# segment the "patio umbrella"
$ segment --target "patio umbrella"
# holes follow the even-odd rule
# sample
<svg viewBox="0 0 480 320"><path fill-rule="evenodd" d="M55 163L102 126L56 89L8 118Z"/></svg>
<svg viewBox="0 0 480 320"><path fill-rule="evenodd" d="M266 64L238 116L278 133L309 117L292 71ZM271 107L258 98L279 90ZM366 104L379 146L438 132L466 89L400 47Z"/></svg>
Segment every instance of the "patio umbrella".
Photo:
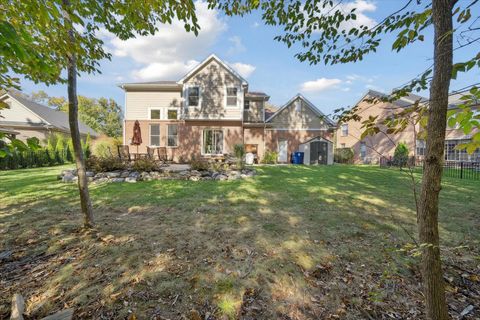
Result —
<svg viewBox="0 0 480 320"><path fill-rule="evenodd" d="M141 134L140 124L138 120L136 120L134 124L133 132L133 136L131 140L131 145L136 145L137 147L137 155L138 153L138 146L142 143L142 139Z"/></svg>

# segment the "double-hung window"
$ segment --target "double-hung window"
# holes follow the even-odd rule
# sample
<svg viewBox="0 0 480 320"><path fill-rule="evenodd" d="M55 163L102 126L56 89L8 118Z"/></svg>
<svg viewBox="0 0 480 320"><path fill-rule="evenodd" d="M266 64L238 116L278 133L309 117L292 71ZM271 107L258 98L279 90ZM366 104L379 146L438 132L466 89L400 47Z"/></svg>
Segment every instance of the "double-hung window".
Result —
<svg viewBox="0 0 480 320"><path fill-rule="evenodd" d="M200 89L197 85L196 87L189 87L187 91L188 97L188 106L194 107L198 107L200 103Z"/></svg>
<svg viewBox="0 0 480 320"><path fill-rule="evenodd" d="M158 124L150 124L150 145L153 146L160 146L160 125Z"/></svg>
<svg viewBox="0 0 480 320"><path fill-rule="evenodd" d="M342 136L348 136L348 124L342 124L341 126L341 130Z"/></svg>
<svg viewBox="0 0 480 320"><path fill-rule="evenodd" d="M424 156L425 154L426 148L426 144L425 140L416 140L416 155L419 156Z"/></svg>
<svg viewBox="0 0 480 320"><path fill-rule="evenodd" d="M168 125L168 129L167 144L168 147L174 147L178 146L178 125Z"/></svg>
<svg viewBox="0 0 480 320"><path fill-rule="evenodd" d="M227 87L226 90L226 106L229 107L236 107L237 105L237 101L238 97L237 96L238 92L238 88L234 87Z"/></svg>
<svg viewBox="0 0 480 320"><path fill-rule="evenodd" d="M223 132L222 130L214 129L204 129L203 132L203 142L202 153L206 155L210 155L223 154Z"/></svg>

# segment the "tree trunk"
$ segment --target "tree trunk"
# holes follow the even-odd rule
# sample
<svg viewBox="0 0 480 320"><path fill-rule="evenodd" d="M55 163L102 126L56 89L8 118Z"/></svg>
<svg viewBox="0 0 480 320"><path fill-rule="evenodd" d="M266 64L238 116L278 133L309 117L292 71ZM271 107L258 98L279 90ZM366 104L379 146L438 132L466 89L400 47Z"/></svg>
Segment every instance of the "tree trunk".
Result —
<svg viewBox="0 0 480 320"><path fill-rule="evenodd" d="M67 57L68 61L68 65L67 69L68 75L68 107L70 131L73 144L74 154L76 163L78 179L78 184L80 197L81 207L84 218L84 228L92 228L94 223L93 218L93 211L90 199L88 187L88 182L86 174L84 154L82 149L78 121L77 79L76 58L74 51ZM68 39L70 47L72 48L75 40L74 36L73 29L68 30ZM65 20L72 26L68 15L65 11ZM69 5L69 0L64 0L63 3L67 9Z"/></svg>
<svg viewBox="0 0 480 320"><path fill-rule="evenodd" d="M443 320L449 318L446 302L439 244L438 217L439 194L441 189L441 180L443 169L443 159L450 79L451 79L453 54L452 49L452 5L451 0L432 0L432 16L434 28L434 71L430 91L430 104L428 113L429 117L427 127L427 143L420 204L419 223L419 237L421 245L424 245L421 265L426 306L427 319L434 320Z"/></svg>

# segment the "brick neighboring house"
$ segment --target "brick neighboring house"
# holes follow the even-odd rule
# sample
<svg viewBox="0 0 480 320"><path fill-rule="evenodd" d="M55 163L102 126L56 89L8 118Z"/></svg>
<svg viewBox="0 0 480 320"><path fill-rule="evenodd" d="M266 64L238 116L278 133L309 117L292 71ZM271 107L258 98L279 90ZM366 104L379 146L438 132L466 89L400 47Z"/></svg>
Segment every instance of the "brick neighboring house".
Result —
<svg viewBox="0 0 480 320"><path fill-rule="evenodd" d="M425 153L425 141L418 138L418 134L420 130L419 126L408 125L403 132L396 134L388 134L380 133L360 139L363 130L361 121L350 120L348 122L339 124L336 133L336 148L352 148L354 152L354 162L358 164L365 163L378 163L381 157L392 157L397 144L403 142L408 146L410 156L415 156L418 160L422 160ZM397 114L418 101L421 103L428 103L428 99L417 95L411 94L392 103L379 101L372 99L386 97L387 95L370 89L360 100L356 105L359 108L357 113L363 120L371 116L378 116L377 121L379 123ZM466 135L458 128L453 128L447 127L446 133L445 152L445 160L450 161L480 161L480 150L478 150L472 155L468 155L465 150L456 150L455 146L461 143L467 142L471 140L471 135ZM450 97L450 104L449 108L456 108L460 102L458 95Z"/></svg>
<svg viewBox="0 0 480 320"><path fill-rule="evenodd" d="M139 83L126 83L119 85L125 92L125 113L123 143L130 146L135 121L139 121L142 134L142 143L139 147L139 153L145 153L147 146L167 147L167 156L178 162L189 161L193 158L213 157L222 154L232 154L234 144L243 144L256 151L258 159L262 159L267 151L279 152L278 161L289 162L291 153L298 150L300 144L318 136L332 142L334 123L326 117L306 98L299 94L273 113L271 108L266 106L269 96L262 92L250 91L248 82L223 61L215 55L211 55L178 81L159 81ZM131 149L136 153L136 147Z"/></svg>

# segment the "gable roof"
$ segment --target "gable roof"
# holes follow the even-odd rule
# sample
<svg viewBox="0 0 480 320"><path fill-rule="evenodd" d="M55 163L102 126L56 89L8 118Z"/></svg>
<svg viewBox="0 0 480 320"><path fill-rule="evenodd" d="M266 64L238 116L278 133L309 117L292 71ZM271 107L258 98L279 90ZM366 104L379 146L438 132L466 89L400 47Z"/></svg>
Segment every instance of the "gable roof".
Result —
<svg viewBox="0 0 480 320"><path fill-rule="evenodd" d="M425 103L428 102L428 99L424 97L410 93L406 96L400 98L392 102L391 102L394 106L405 108L403 107L413 106L411 105L418 101L421 103ZM373 96L379 98L385 98L389 97L389 95L378 91L372 90L368 90L355 105L356 106L368 96Z"/></svg>
<svg viewBox="0 0 480 320"><path fill-rule="evenodd" d="M121 88L125 90L134 89L160 89L164 88L169 89L181 89L181 84L180 84L176 81L160 80L162 81L137 82L133 83L124 83L117 85Z"/></svg>
<svg viewBox="0 0 480 320"><path fill-rule="evenodd" d="M304 101L307 106L310 109L318 116L325 120L330 126L335 126L335 123L319 110L315 107L313 103L312 103L300 93L298 93L285 104L281 107L272 115L264 122L269 122L275 117L279 114L298 98Z"/></svg>
<svg viewBox="0 0 480 320"><path fill-rule="evenodd" d="M69 124L68 115L64 112L55 110L51 108L35 102L31 100L26 98L20 94L14 91L9 91L0 98L3 99L6 95L14 99L26 108L42 119L43 122L47 125L49 125L61 131L70 132L70 128ZM79 125L79 130L81 134L86 134L88 133L93 136L98 136L98 133L91 128L80 121L78 121Z"/></svg>
<svg viewBox="0 0 480 320"><path fill-rule="evenodd" d="M226 63L215 55L216 54L212 54L209 56L190 71L183 77L178 81L179 84L183 84L184 82L198 71L204 66L212 60L216 61L225 68L242 82L243 85L247 85L248 83L243 77Z"/></svg>

